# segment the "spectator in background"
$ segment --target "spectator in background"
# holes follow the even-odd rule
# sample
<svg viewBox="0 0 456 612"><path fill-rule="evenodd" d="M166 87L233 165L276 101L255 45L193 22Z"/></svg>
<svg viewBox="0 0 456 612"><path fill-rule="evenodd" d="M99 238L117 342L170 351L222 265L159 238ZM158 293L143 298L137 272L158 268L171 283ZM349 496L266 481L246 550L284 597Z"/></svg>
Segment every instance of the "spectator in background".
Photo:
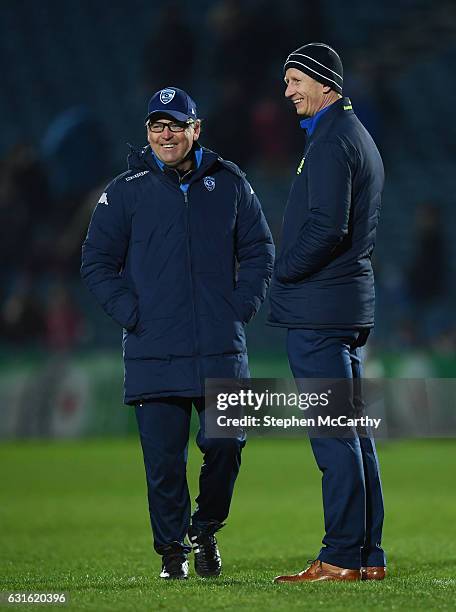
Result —
<svg viewBox="0 0 456 612"><path fill-rule="evenodd" d="M369 132L380 149L382 144L381 140L383 132L382 117L379 107L379 103L377 95L377 84L379 79L377 66L371 58L365 57L360 53L355 54L352 64L352 70L344 78L346 94L350 96L356 101L355 109L357 116Z"/></svg>
<svg viewBox="0 0 456 612"><path fill-rule="evenodd" d="M418 206L415 219L415 243L412 261L409 272L409 282L410 296L414 303L420 306L429 304L444 297L449 293L448 280L448 257L446 240L439 207L432 202L424 202Z"/></svg>
<svg viewBox="0 0 456 612"><path fill-rule="evenodd" d="M211 127L210 134L207 135L208 147L220 152L224 158L229 159L242 166L247 165L253 153L250 135L248 112L246 108L246 97L238 80L232 77L228 77L220 82L217 88L220 98L214 101L213 109L208 118L208 122Z"/></svg>
<svg viewBox="0 0 456 612"><path fill-rule="evenodd" d="M41 246L41 232L43 227L52 215L52 201L49 191L47 177L42 164L33 148L26 144L20 144L13 148L0 163L0 256L2 263L2 284L8 286L25 270L35 270L44 256Z"/></svg>
<svg viewBox="0 0 456 612"><path fill-rule="evenodd" d="M51 214L42 219L42 226L39 237L41 258L44 262L40 269L44 269L53 274L77 277L79 266L79 245L91 212L87 204L87 197L102 181L103 185L111 172L112 152L104 127L96 115L85 106L77 106L66 110L55 117L49 126L42 141L41 147L44 163L47 171L54 204Z"/></svg>
<svg viewBox="0 0 456 612"><path fill-rule="evenodd" d="M184 89L188 89L192 83L196 48L194 31L188 23L188 18L180 2L172 1L163 3L160 14L153 21L151 34L144 47L143 58L144 83L147 91L151 92L167 85L168 82L179 82Z"/></svg>
<svg viewBox="0 0 456 612"><path fill-rule="evenodd" d="M212 44L213 50L211 54L211 72L215 80L227 79L237 81L243 90L244 104L244 114L255 102L258 91L259 83L264 80L264 74L273 73L274 64L277 60L277 53L284 45L282 33L284 29L283 11L279 11L276 2L266 2L250 5L240 0L220 0L211 7L208 14L207 23L208 36L213 38Z"/></svg>
<svg viewBox="0 0 456 612"><path fill-rule="evenodd" d="M0 321L2 338L13 344L34 344L43 340L45 327L44 320L44 312L41 301L38 296L35 284L30 275L23 275L17 279L14 288L10 294L2 304Z"/></svg>
<svg viewBox="0 0 456 612"><path fill-rule="evenodd" d="M290 160L293 150L298 146L292 118L285 111L285 105L278 100L277 91L280 86L276 77L279 67L277 58L284 54L289 42L282 36L289 26L302 35L302 29L308 30L308 24L312 24L319 30L320 17L318 7L297 6L292 2L285 0L285 11L280 9L276 2L268 1L245 4L239 0L220 0L212 5L207 21L208 36L213 38L210 67L213 77L218 83L217 88L221 93L219 103L211 101L210 124L216 127L211 136L215 148L242 165L253 163L259 169L278 177Z"/></svg>
<svg viewBox="0 0 456 612"><path fill-rule="evenodd" d="M434 202L424 202L417 207L415 222L415 242L411 265L408 272L408 288L409 292L411 317L415 327L419 332L419 341L422 345L429 346L434 343L436 338L441 335L448 326L453 317L446 300L450 296L448 253L445 234L439 207Z"/></svg>
<svg viewBox="0 0 456 612"><path fill-rule="evenodd" d="M63 282L56 282L50 289L48 293L47 306L44 316L45 322L46 343L49 349L53 351L64 352L74 348L78 343L82 336L83 330L83 322L82 315L72 299L69 291Z"/></svg>
<svg viewBox="0 0 456 612"><path fill-rule="evenodd" d="M104 128L97 116L88 108L84 106L76 106L68 109L58 115L48 127L41 145L43 159L48 172L50 184L54 197L69 200L84 197L88 192L111 174L112 168L112 160L110 144Z"/></svg>
<svg viewBox="0 0 456 612"><path fill-rule="evenodd" d="M282 47L285 45L283 56L285 56L291 42L291 47L298 47L303 37L315 40L327 39L329 33L325 25L325 19L323 14L325 9L323 2L305 2L293 0L281 0L280 5L282 14L286 15L285 31L287 32L287 36L279 35L279 43Z"/></svg>
<svg viewBox="0 0 456 612"><path fill-rule="evenodd" d="M235 79L240 81L246 74L251 75L251 62L256 60L250 56L254 43L248 30L247 11L244 3L240 0L221 0L212 6L207 19L208 34L213 36L211 56L211 70L213 78L218 81L222 79ZM252 95L246 97L246 104L253 96L253 90Z"/></svg>
<svg viewBox="0 0 456 612"><path fill-rule="evenodd" d="M278 86L275 81L266 81L265 85L255 98L256 102L251 111L250 130L250 138L253 144L254 162L263 169L268 176L281 177L286 167L294 162L294 155L298 150L299 143L296 136L295 121L282 101L278 100Z"/></svg>

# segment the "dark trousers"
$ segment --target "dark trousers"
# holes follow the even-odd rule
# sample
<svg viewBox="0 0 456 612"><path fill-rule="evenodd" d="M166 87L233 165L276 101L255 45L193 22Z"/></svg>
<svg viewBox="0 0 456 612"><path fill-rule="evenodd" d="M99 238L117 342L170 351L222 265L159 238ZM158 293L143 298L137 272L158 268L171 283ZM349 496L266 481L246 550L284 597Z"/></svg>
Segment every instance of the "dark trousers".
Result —
<svg viewBox="0 0 456 612"><path fill-rule="evenodd" d="M203 528L208 523L217 522L222 523L228 516L234 485L241 465L241 451L245 443L245 438L233 439L209 438L205 437L204 414L204 398L187 398L171 397L145 402L135 407L143 454L146 473L150 518L154 539L155 550L161 555L164 547L174 542L184 545L184 540L190 524L190 499L186 476L186 468L192 404L199 412L200 428L196 438L197 444L204 457L199 479L199 494L196 500L197 507L192 517L192 524L198 528Z"/></svg>
<svg viewBox="0 0 456 612"><path fill-rule="evenodd" d="M322 473L322 487L325 527L323 545L318 558L323 561L340 567L356 569L362 566L382 566L386 563L381 544L384 510L378 459L373 438L369 436L360 437L354 432L353 436L345 438L311 437L310 441L317 464ZM361 388L355 384L362 377L362 361L361 348L367 340L368 331L345 330L318 330L288 329L287 347L290 366L295 378L352 379L354 394ZM354 396L353 401L355 405L358 399Z"/></svg>

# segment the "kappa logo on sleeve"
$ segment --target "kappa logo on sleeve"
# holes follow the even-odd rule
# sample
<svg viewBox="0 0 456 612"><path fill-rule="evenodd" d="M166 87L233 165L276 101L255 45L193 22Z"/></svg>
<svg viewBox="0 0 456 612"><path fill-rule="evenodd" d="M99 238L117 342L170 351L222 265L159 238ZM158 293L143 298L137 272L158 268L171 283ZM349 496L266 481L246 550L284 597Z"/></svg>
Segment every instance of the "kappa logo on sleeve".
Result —
<svg viewBox="0 0 456 612"><path fill-rule="evenodd" d="M214 177L208 176L204 178L204 185L208 191L212 191L214 190L216 185Z"/></svg>
<svg viewBox="0 0 456 612"><path fill-rule="evenodd" d="M98 202L100 204L105 204L107 207L109 204L107 196L107 193L105 192L103 192Z"/></svg>

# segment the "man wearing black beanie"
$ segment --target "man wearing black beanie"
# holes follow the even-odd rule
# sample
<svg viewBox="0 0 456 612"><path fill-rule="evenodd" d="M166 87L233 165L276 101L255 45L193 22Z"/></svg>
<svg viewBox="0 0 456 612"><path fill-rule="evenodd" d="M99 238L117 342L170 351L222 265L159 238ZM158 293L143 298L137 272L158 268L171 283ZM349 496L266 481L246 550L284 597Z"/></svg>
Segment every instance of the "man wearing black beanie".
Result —
<svg viewBox="0 0 456 612"><path fill-rule="evenodd" d="M343 98L343 69L341 59L334 49L323 43L310 43L295 50L287 58L284 66L285 96L295 107L305 139L304 151L292 184L284 218L280 250L271 287L269 324L287 328L287 349L290 366L299 388L303 379L337 379L347 391L336 400L342 407L343 415L360 414L363 404L361 393L362 357L361 348L366 342L374 322L374 281L371 261L379 215L384 179L383 164L375 143L354 113L349 98ZM318 466L322 472L322 487L326 534L318 558L307 569L295 574L276 577L275 582L295 582L329 580L383 579L385 575L385 555L381 545L384 511L378 460L371 431L353 429L326 435L310 433L311 446Z"/></svg>
<svg viewBox="0 0 456 612"><path fill-rule="evenodd" d="M294 51L288 56L284 66L284 73L290 68L294 68L304 73L316 81L329 87L338 94L342 95L343 77L343 67L339 56L334 49L323 43L310 43Z"/></svg>

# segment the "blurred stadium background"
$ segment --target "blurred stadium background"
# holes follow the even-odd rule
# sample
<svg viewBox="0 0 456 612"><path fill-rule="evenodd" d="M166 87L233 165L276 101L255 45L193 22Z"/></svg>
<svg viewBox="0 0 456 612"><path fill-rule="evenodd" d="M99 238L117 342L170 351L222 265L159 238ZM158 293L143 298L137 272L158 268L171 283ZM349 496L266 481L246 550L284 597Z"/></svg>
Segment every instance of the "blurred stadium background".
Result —
<svg viewBox="0 0 456 612"><path fill-rule="evenodd" d="M302 147L295 115L283 100L282 63L288 52L307 41L325 40L339 50L345 65L345 92L377 142L385 161L387 180L375 259L377 286L377 325L369 343L369 374L397 377L453 377L456 370L455 286L456 246L453 236L456 213L456 123L453 119L456 92L453 74L456 57L456 6L450 1L401 0L337 2L206 0L183 1L49 0L0 1L0 68L3 78L0 102L0 244L2 264L0 290L0 397L2 401L1 437L65 436L128 430L128 411L120 411L122 378L119 329L106 318L79 281L80 248L94 204L107 181L126 168L127 141L139 147L146 143L143 122L148 97L159 88L173 83L188 90L198 103L200 116L205 119L202 143L242 166L256 190L277 240L288 189ZM247 332L254 376L288 376L282 331L264 327L267 305Z"/></svg>

